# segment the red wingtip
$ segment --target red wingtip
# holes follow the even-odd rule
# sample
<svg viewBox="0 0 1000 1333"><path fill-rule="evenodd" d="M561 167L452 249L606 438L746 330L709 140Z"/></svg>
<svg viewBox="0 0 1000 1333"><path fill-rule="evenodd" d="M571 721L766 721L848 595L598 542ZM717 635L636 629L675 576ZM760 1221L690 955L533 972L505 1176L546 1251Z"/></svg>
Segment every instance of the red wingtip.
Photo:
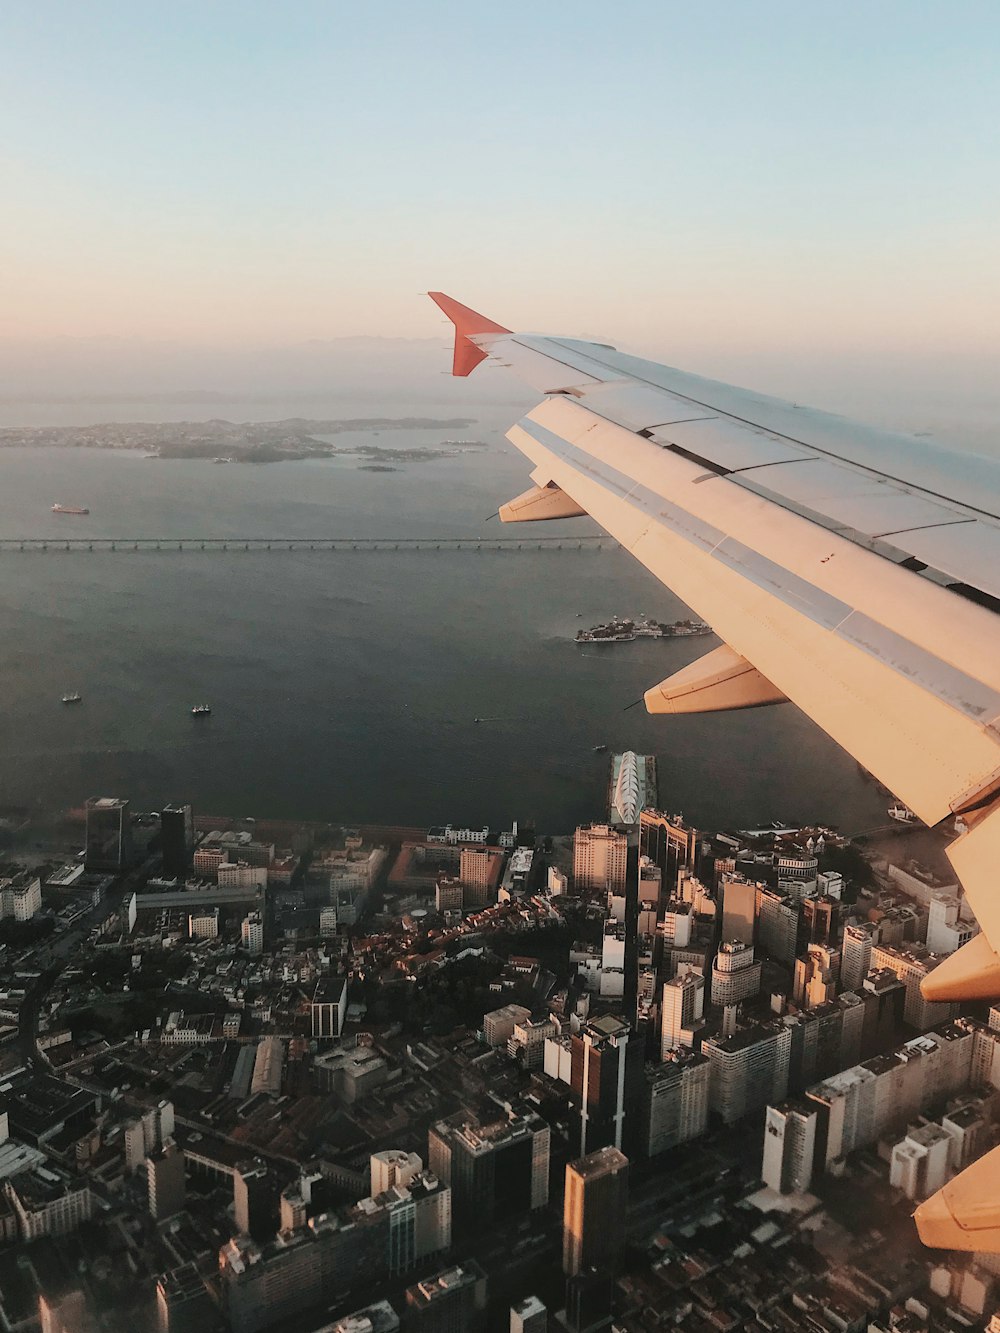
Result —
<svg viewBox="0 0 1000 1333"><path fill-rule="evenodd" d="M429 296L453 323L456 331L452 374L456 376L467 376L487 356L486 352L469 340L469 335L491 332L508 333L512 331L439 292L427 292Z"/></svg>

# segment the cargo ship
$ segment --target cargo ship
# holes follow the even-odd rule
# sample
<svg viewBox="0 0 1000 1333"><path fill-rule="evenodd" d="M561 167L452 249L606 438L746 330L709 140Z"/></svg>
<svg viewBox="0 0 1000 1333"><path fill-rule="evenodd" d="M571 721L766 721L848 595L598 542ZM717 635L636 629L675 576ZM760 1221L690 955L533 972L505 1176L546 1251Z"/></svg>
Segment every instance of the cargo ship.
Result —
<svg viewBox="0 0 1000 1333"><path fill-rule="evenodd" d="M613 617L610 622L577 632L574 640L579 643L630 642L638 638L668 638L705 636L713 633L712 628L702 621L686 620L669 623L662 623L643 616L638 621Z"/></svg>
<svg viewBox="0 0 1000 1333"><path fill-rule="evenodd" d="M51 508L52 513L84 516L90 513L89 508L83 507L67 506L59 503L54 503Z"/></svg>

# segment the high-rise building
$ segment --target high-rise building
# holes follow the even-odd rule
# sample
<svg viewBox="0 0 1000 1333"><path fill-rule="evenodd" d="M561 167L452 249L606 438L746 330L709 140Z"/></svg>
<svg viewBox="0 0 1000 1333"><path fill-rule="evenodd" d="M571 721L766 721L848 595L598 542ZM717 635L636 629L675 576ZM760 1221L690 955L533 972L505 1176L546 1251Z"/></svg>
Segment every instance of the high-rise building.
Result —
<svg viewBox="0 0 1000 1333"><path fill-rule="evenodd" d="M466 1260L462 1264L431 1275L406 1290L406 1328L414 1333L480 1333L485 1328L487 1301L487 1276L475 1260Z"/></svg>
<svg viewBox="0 0 1000 1333"><path fill-rule="evenodd" d="M676 1050L668 1055L660 1065L647 1067L644 1072L644 1090L640 1112L642 1128L641 1147L647 1157L651 1157L697 1137L706 1131L708 1122L711 1068L707 1057L694 1051Z"/></svg>
<svg viewBox="0 0 1000 1333"><path fill-rule="evenodd" d="M626 879L627 851L626 833L613 829L608 824L591 824L577 828L574 839L574 882L577 892L584 891L614 892L619 895L624 894Z"/></svg>
<svg viewBox="0 0 1000 1333"><path fill-rule="evenodd" d="M311 1005L311 1030L313 1039L318 1040L334 1039L340 1036L346 1019L347 999L347 979L343 977L320 979L315 988Z"/></svg>
<svg viewBox="0 0 1000 1333"><path fill-rule="evenodd" d="M800 907L803 935L806 942L836 945L840 935L840 924L844 908L839 898L826 893L814 897L803 899Z"/></svg>
<svg viewBox="0 0 1000 1333"><path fill-rule="evenodd" d="M139 1117L127 1123L124 1132L126 1170L132 1172L142 1166L149 1154L162 1147L165 1142L173 1136L175 1127L174 1104L162 1099L157 1105L147 1110Z"/></svg>
<svg viewBox="0 0 1000 1333"><path fill-rule="evenodd" d="M506 1047L516 1025L531 1019L531 1011L523 1006L511 1003L483 1015L483 1031L486 1043L490 1047Z"/></svg>
<svg viewBox="0 0 1000 1333"><path fill-rule="evenodd" d="M129 803L127 799L111 797L93 797L86 800L86 832L85 865L88 871L120 873L132 864L133 857Z"/></svg>
<svg viewBox="0 0 1000 1333"><path fill-rule="evenodd" d="M259 912L251 912L241 922L241 942L244 949L251 954L259 954L263 952L264 936L263 914Z"/></svg>
<svg viewBox="0 0 1000 1333"><path fill-rule="evenodd" d="M464 891L463 897L464 907L474 909L487 906L496 901L497 892L503 869L504 853L500 848L473 845L461 847L458 876Z"/></svg>
<svg viewBox="0 0 1000 1333"><path fill-rule="evenodd" d="M150 1153L146 1158L148 1205L150 1214L158 1222L166 1219L183 1210L185 1203L185 1183L184 1154L173 1139L168 1138L161 1148Z"/></svg>
<svg viewBox="0 0 1000 1333"><path fill-rule="evenodd" d="M38 1310L40 1333L97 1333L98 1325L81 1288L75 1287L58 1295L42 1292L39 1297Z"/></svg>
<svg viewBox="0 0 1000 1333"><path fill-rule="evenodd" d="M723 942L713 963L711 986L711 1002L715 1005L726 1007L737 1005L759 993L760 987L762 964L754 959L754 948L737 940Z"/></svg>
<svg viewBox="0 0 1000 1333"><path fill-rule="evenodd" d="M661 896L669 898L675 896L681 871L693 872L697 853L698 835L696 830L684 824L680 816L669 817L654 809L645 809L640 812L640 851L660 868L661 874Z"/></svg>
<svg viewBox="0 0 1000 1333"><path fill-rule="evenodd" d="M571 1037L571 1084L575 1109L579 1118L579 1132L574 1142L579 1144L581 1156L607 1144L620 1148L632 1140L631 1118L641 1098L644 1055L644 1040L626 1022L611 1015L605 1015L585 1024L581 1031Z"/></svg>
<svg viewBox="0 0 1000 1333"><path fill-rule="evenodd" d="M537 1296L530 1295L510 1307L509 1333L547 1333L548 1325L547 1308Z"/></svg>
<svg viewBox="0 0 1000 1333"><path fill-rule="evenodd" d="M812 1180L816 1150L820 1108L813 1102L792 1100L767 1107L765 1125L763 1159L761 1177L767 1186L782 1193L806 1193Z"/></svg>
<svg viewBox="0 0 1000 1333"><path fill-rule="evenodd" d="M892 970L905 987L904 1022L920 1032L955 1017L959 1011L957 1003L926 1001L921 990L921 982L941 961L940 957L931 953L921 945L915 944L905 948L878 944L872 948L872 968Z"/></svg>
<svg viewBox="0 0 1000 1333"><path fill-rule="evenodd" d="M692 970L664 983L662 990L661 1017L661 1059L666 1061L669 1053L680 1047L692 1048L703 1024L704 998L705 985L703 975Z"/></svg>
<svg viewBox="0 0 1000 1333"><path fill-rule="evenodd" d="M356 1207L369 1218L382 1211L388 1218L388 1269L392 1276L408 1270L426 1259L451 1247L451 1190L430 1172L421 1172L411 1177L405 1185L395 1184L385 1191L361 1200Z"/></svg>
<svg viewBox="0 0 1000 1333"><path fill-rule="evenodd" d="M701 1050L711 1064L710 1107L728 1124L733 1124L744 1115L771 1102L781 1102L787 1095L792 1038L790 1028L779 1019L742 1029L729 1036L704 1039Z"/></svg>
<svg viewBox="0 0 1000 1333"><path fill-rule="evenodd" d="M411 1180L423 1171L423 1162L418 1154L401 1150L386 1150L372 1154L370 1158L370 1193L374 1197L395 1186L407 1186Z"/></svg>
<svg viewBox="0 0 1000 1333"><path fill-rule="evenodd" d="M858 991L871 969L871 955L875 933L875 926L871 923L865 922L847 925L844 930L842 944L841 985L845 990Z"/></svg>
<svg viewBox="0 0 1000 1333"><path fill-rule="evenodd" d="M757 883L749 881L743 874L733 871L722 875L721 882L722 910L722 939L738 941L748 946L753 945L755 928Z"/></svg>
<svg viewBox="0 0 1000 1333"><path fill-rule="evenodd" d="M274 1236L279 1224L279 1184L266 1164L261 1158L241 1163L235 1169L233 1175L234 1218L237 1233L250 1236L255 1240L263 1242Z"/></svg>
<svg viewBox="0 0 1000 1333"><path fill-rule="evenodd" d="M792 998L796 1005L805 1010L814 1009L834 999L837 992L837 981L840 969L840 953L834 946L818 943L808 945L807 953L795 961Z"/></svg>
<svg viewBox="0 0 1000 1333"><path fill-rule="evenodd" d="M961 920L962 902L957 896L940 892L931 895L928 905L928 920L926 942L928 950L935 954L944 955L954 952L978 933L979 927L976 921Z"/></svg>
<svg viewBox="0 0 1000 1333"><path fill-rule="evenodd" d="M432 1125L428 1135L430 1171L450 1188L455 1228L461 1233L472 1232L547 1205L549 1180L550 1126L534 1111L513 1111L506 1118L483 1125L461 1113Z"/></svg>
<svg viewBox="0 0 1000 1333"><path fill-rule="evenodd" d="M795 958L801 950L801 919L798 901L786 893L759 885L756 890L757 942L761 952L770 958L791 967Z"/></svg>
<svg viewBox="0 0 1000 1333"><path fill-rule="evenodd" d="M930 1123L919 1126L910 1126L902 1139L893 1146L890 1161L890 1186L901 1190L912 1202L921 1202L942 1187L949 1178L949 1155L951 1144L951 1137L942 1126Z"/></svg>
<svg viewBox="0 0 1000 1333"><path fill-rule="evenodd" d="M620 1265L624 1249L628 1192L628 1160L616 1147L604 1147L568 1164L566 1168L563 1232L563 1271L571 1277L592 1268L613 1273Z"/></svg>
<svg viewBox="0 0 1000 1333"><path fill-rule="evenodd" d="M204 907L188 915L188 929L189 937L193 939L214 939L219 936L220 910L216 905L215 907Z"/></svg>
<svg viewBox="0 0 1000 1333"><path fill-rule="evenodd" d="M168 804L162 808L160 815L161 835L162 869L163 877L170 879L184 879L191 870L195 836L192 808L189 804L177 805Z"/></svg>
<svg viewBox="0 0 1000 1333"><path fill-rule="evenodd" d="M218 1309L208 1292L205 1281L194 1262L189 1262L160 1275L157 1282L157 1333L214 1333L218 1325Z"/></svg>

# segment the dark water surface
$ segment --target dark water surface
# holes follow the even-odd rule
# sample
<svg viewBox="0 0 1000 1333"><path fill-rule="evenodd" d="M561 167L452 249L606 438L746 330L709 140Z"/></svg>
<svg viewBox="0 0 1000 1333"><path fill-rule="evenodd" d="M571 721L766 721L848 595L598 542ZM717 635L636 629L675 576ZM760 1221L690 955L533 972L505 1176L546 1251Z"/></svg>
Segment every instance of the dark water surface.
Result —
<svg viewBox="0 0 1000 1333"><path fill-rule="evenodd" d="M42 817L94 794L128 795L137 809L188 799L202 812L352 821L509 823L514 817L557 832L602 814L608 757L592 753L596 744L655 753L659 760L662 804L704 826L824 818L855 831L883 823L885 802L859 776L853 762L791 706L701 718L663 720L626 707L652 684L715 645L715 639L576 647L574 632L617 613L678 619L686 609L624 553L174 553L60 554L0 554L0 803L28 805ZM484 516L528 485L528 465L501 436L515 413L493 407L463 434L490 442L490 449L383 473L360 471L358 458L254 466L144 459L141 454L93 450L0 450L0 536L404 536L497 534ZM363 436L389 448L437 445L446 431ZM378 404L337 404L309 414L336 417L381 415ZM89 519L52 516L54 501L91 507ZM421 404L412 415L458 416L468 409ZM210 719L192 719L188 709L202 700L213 705ZM543 533L594 531L583 520ZM65 708L59 696L79 689L84 703ZM130 403L119 419L153 419ZM250 420L238 407L217 415Z"/></svg>

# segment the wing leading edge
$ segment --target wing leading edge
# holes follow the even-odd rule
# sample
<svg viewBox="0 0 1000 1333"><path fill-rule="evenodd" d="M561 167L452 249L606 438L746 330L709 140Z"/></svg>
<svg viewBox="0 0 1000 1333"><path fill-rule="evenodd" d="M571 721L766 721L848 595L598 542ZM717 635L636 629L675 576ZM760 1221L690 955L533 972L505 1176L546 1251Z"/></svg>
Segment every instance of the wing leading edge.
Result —
<svg viewBox="0 0 1000 1333"><path fill-rule="evenodd" d="M729 656L713 654L647 691L648 711L688 711L792 700L928 824L960 814L969 828L948 850L983 933L938 965L923 983L925 996L936 1001L1000 996L1000 896L994 884L1000 857L1000 464L950 452L926 440L891 434L572 339L509 332L439 293L429 293L456 325L455 374L465 374L487 356L507 365L545 396L507 435L532 463L535 488L500 511L505 522L587 512L724 638ZM955 1189L921 1225L937 1245L948 1228L940 1212L966 1196ZM947 1243L957 1248L967 1232L957 1221ZM1000 1215L991 1222L1000 1249ZM986 1248L978 1222L975 1248Z"/></svg>

